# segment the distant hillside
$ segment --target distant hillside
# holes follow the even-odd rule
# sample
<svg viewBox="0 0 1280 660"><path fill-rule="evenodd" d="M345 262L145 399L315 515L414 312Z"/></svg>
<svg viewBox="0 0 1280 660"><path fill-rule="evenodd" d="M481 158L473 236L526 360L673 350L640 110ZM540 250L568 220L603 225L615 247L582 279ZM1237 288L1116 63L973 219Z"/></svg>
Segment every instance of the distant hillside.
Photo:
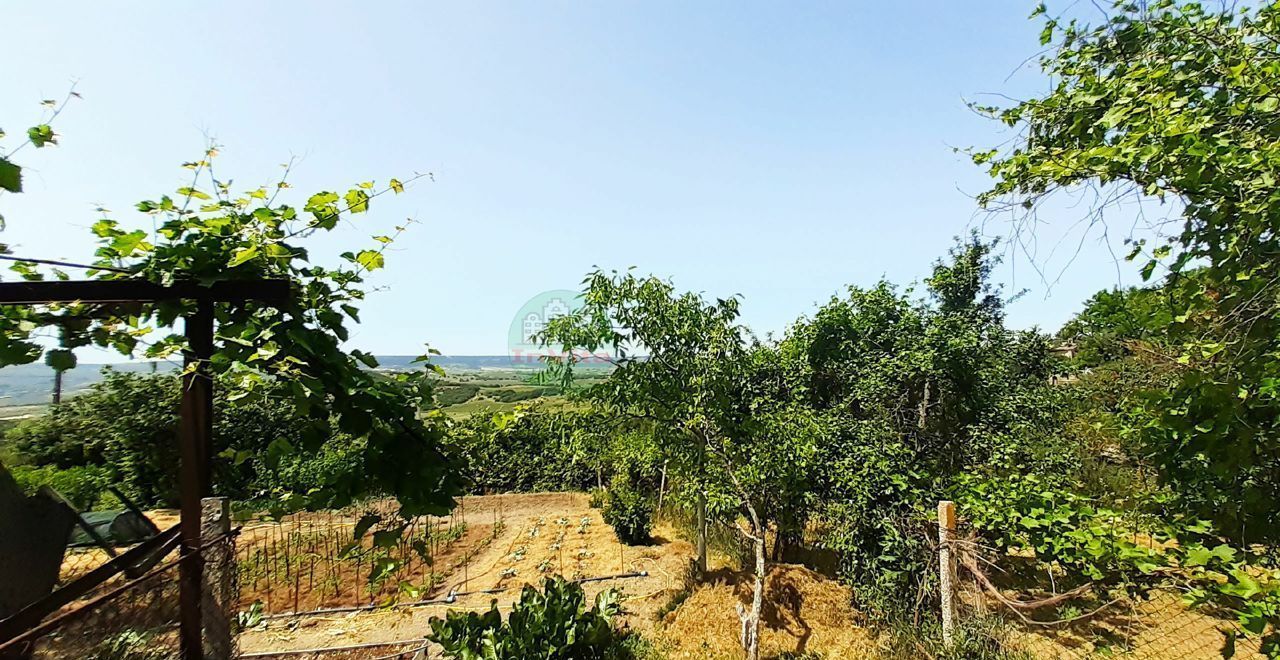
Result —
<svg viewBox="0 0 1280 660"><path fill-rule="evenodd" d="M53 371L42 363L30 364L0 368L0 406L13 406L46 404L50 402L53 380ZM63 374L63 395L71 395L102 379L101 372L104 367L109 367L118 371L143 373L153 371L152 363L125 363L108 365L94 364L83 364ZM177 369L172 363L156 363L156 371L168 371Z"/></svg>
<svg viewBox="0 0 1280 660"><path fill-rule="evenodd" d="M0 407L11 406L40 405L50 402L54 372L42 363L23 365L0 368ZM459 373L495 370L504 371L535 371L542 368L541 362L513 362L509 356L437 356L432 361L450 373ZM101 380L102 368L108 368L128 372L151 372L152 362L108 364L82 364L64 374L64 395L72 395ZM393 370L417 369L418 365L411 364L415 356L377 356L382 369ZM170 371L178 369L173 362L156 363L157 371Z"/></svg>

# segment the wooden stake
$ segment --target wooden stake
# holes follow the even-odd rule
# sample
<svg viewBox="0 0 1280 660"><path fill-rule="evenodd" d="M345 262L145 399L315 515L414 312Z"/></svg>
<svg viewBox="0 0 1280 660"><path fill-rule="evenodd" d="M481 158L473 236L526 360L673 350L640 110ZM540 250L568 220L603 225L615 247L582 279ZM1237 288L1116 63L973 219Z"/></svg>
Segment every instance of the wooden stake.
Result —
<svg viewBox="0 0 1280 660"><path fill-rule="evenodd" d="M952 645L956 615L954 599L954 560L951 544L955 531L955 504L950 501L940 501L938 505L939 539L940 543L939 556L942 631L944 644L948 646Z"/></svg>

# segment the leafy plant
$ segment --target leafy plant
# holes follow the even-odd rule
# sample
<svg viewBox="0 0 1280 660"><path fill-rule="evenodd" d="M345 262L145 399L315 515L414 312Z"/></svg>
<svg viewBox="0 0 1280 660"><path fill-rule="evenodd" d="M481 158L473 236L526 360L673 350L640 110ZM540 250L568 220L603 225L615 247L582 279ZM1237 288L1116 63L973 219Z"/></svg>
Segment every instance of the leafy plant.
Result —
<svg viewBox="0 0 1280 660"><path fill-rule="evenodd" d="M442 450L444 427L438 418L417 415L430 402L431 386L426 370L386 375L369 371L378 364L372 355L341 346L349 337L347 321L358 322L365 275L385 266L385 250L407 227L403 224L387 235L373 235L370 247L338 254L334 265L317 265L304 244L309 237L336 229L340 221L368 211L374 197L404 191L404 183L393 179L380 191L370 180L356 185L343 194L324 190L308 196L300 207L275 201L290 189L286 175L272 184L237 193L213 173L217 147L211 144L200 159L184 164L191 181L172 193L137 203L140 221L121 221L106 211L90 228L99 243L89 274L99 280L143 280L162 285L185 283L207 286L230 281L286 280L292 294L286 302L247 301L237 304L210 304L199 310L195 301L169 300L114 307L90 315L84 304L5 308L0 319L0 365L26 363L38 358L40 348L28 339L41 325L60 329L64 347L94 344L130 355L140 352L151 358L164 358L188 348L183 335L148 336L175 327L179 319L198 313L211 316L216 329L211 360L189 368L232 379L243 395L278 383L301 417L319 423L302 429L300 442L275 443L275 456L319 449L330 438L329 425L360 441L362 468L307 492L284 493L278 502L286 507L342 505L367 492L395 494L405 516L446 513L465 482L453 457ZM38 148L57 141L47 122L28 131L28 142ZM0 155L0 174L7 189L19 190L9 153ZM42 280L47 274L31 262L16 262L13 268L24 279ZM429 356L418 359L429 367Z"/></svg>
<svg viewBox="0 0 1280 660"><path fill-rule="evenodd" d="M486 613L450 611L444 619L432 618L430 624L432 631L428 639L440 645L446 657L464 660L507 660L544 659L585 660L623 657L622 637L613 629L613 620L620 612L617 592L610 590L602 591L589 609L582 588L558 576L545 579L541 590L526 585L507 620L503 620L495 602Z"/></svg>
<svg viewBox="0 0 1280 660"><path fill-rule="evenodd" d="M152 635L132 630L126 630L104 641L88 653L85 660L163 660L172 656L171 650L155 643Z"/></svg>
<svg viewBox="0 0 1280 660"><path fill-rule="evenodd" d="M108 471L104 468L96 466L76 466L63 469L55 466L46 466L36 467L24 465L16 465L8 468L10 473L22 489L29 494L36 492L41 486L49 486L67 499L80 511L91 511L102 497L111 481Z"/></svg>
<svg viewBox="0 0 1280 660"><path fill-rule="evenodd" d="M452 385L441 386L436 388L434 393L436 402L439 406L444 407L464 403L475 397L480 388L476 385L468 384Z"/></svg>
<svg viewBox="0 0 1280 660"><path fill-rule="evenodd" d="M988 168L996 183L978 199L990 209L1023 209L1022 222L1033 221L1037 205L1052 194L1097 184L1116 190L1109 200L1128 195L1178 201L1174 234L1135 242L1129 258L1141 264L1142 277L1157 282L1171 305L1158 338L1171 348L1164 354L1179 376L1171 387L1151 393L1132 429L1186 510L1215 522L1220 532L1244 542L1270 542L1280 530L1279 400L1274 384L1280 380L1280 308L1277 293L1280 282L1280 214L1275 182L1280 175L1272 129L1280 74L1274 49L1260 46L1280 38L1280 7L1272 3L1216 11L1203 4L1165 0L1149 3L1117 2L1108 20L1095 26L1049 16L1042 5L1036 13L1045 22L1041 42L1052 47L1039 63L1055 84L1046 94L1007 107L982 109L1017 131L1020 138L1004 149L973 153L974 161Z"/></svg>
<svg viewBox="0 0 1280 660"><path fill-rule="evenodd" d="M629 545L650 543L654 509L653 501L638 492L622 477L614 479L606 495L602 515L605 522L612 526L617 537L622 542Z"/></svg>
<svg viewBox="0 0 1280 660"><path fill-rule="evenodd" d="M594 487L589 490L589 507L596 509L603 509L607 502L608 496L608 490L604 488Z"/></svg>
<svg viewBox="0 0 1280 660"><path fill-rule="evenodd" d="M1274 45L1280 37L1280 4L1212 7L1202 3L1162 0L1148 3L1116 2L1106 21L1092 25L1051 16L1042 4L1033 15L1044 22L1040 43L1050 47L1039 64L1054 83L1048 91L1005 108L978 108L1016 131L1018 138L1005 148L973 152L973 161L986 167L996 182L978 201L989 209L1019 211L1022 224L1034 223L1040 202L1053 195L1094 186L1106 187L1108 200L1138 197L1175 202L1171 234L1134 242L1129 257L1172 303L1168 321L1155 333L1172 376L1169 386L1148 391L1122 425L1171 496L1172 510L1213 522L1214 534L1241 547L1280 541L1280 359L1280 203L1280 144L1273 138L1280 70ZM1280 615L1252 600L1266 589L1227 580L1205 588L1229 601L1249 592L1247 632L1260 635L1270 654L1280 653ZM1090 218L1100 218L1108 205L1102 201L1089 208Z"/></svg>
<svg viewBox="0 0 1280 660"><path fill-rule="evenodd" d="M175 445L181 384L174 374L139 374L106 369L102 380L92 385L88 391L52 409L45 415L22 421L6 434L7 443L17 457L41 467L39 473L16 466L15 476L27 472L43 480L58 479L50 484L77 502L93 499L109 479L135 501L149 505L175 504L178 462ZM224 376L217 379L212 461L217 492L241 500L275 501L290 493L306 493L357 479L363 465L364 440L350 438L322 420L305 418L292 404L284 383L266 383L252 393L244 391L236 379ZM320 432L329 438L312 453L293 451L305 443L307 434Z"/></svg>

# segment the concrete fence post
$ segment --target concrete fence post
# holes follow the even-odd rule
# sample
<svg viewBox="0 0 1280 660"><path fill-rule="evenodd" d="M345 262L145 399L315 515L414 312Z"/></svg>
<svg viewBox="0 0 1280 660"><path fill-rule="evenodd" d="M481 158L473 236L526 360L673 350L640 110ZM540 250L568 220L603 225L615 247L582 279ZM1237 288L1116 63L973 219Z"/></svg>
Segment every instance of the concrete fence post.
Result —
<svg viewBox="0 0 1280 660"><path fill-rule="evenodd" d="M230 519L229 500L223 496L201 499L201 540L206 569L203 573L202 601L201 605L204 653L206 660L231 660L234 648L232 641L233 611L237 594L233 593L235 582L233 548L227 537L230 532Z"/></svg>
<svg viewBox="0 0 1280 660"><path fill-rule="evenodd" d="M953 639L956 614L954 598L955 560L952 548L956 524L954 503L950 501L940 501L938 505L939 540L939 565L942 632L944 645L951 646Z"/></svg>

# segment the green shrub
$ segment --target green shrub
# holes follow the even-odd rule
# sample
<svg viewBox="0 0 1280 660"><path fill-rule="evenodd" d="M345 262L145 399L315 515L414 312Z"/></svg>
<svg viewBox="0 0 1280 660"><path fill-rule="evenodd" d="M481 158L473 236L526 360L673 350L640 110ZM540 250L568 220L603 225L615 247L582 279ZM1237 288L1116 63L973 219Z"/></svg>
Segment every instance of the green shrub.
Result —
<svg viewBox="0 0 1280 660"><path fill-rule="evenodd" d="M608 496L608 491L603 488L596 487L589 490L589 507L596 509L602 509L606 504Z"/></svg>
<svg viewBox="0 0 1280 660"><path fill-rule="evenodd" d="M651 500L637 491L621 478L615 478L608 493L602 514L605 522L612 526L618 539L625 544L634 545L650 543L654 506Z"/></svg>
<svg viewBox="0 0 1280 660"><path fill-rule="evenodd" d="M496 401L507 403L513 403L537 398L549 394L556 394L555 388L531 387L514 386L510 387L494 388L487 390L486 394Z"/></svg>
<svg viewBox="0 0 1280 660"><path fill-rule="evenodd" d="M86 655L86 660L161 660L171 657L170 650L162 646L152 645L152 638L150 634L127 630L105 640Z"/></svg>
<svg viewBox="0 0 1280 660"><path fill-rule="evenodd" d="M177 502L177 436L181 382L175 374L138 374L104 370L104 379L40 417L24 420L5 434L5 456L42 469L19 479L38 486L48 483L79 506L93 501L102 488L94 485L94 475L103 475L102 486L110 481L141 506L171 505ZM213 481L219 494L237 499L276 498L284 491L303 493L340 484L356 484L363 476L362 452L344 434L336 433L326 417L305 417L294 407L283 383L268 384L263 390L247 396L232 377L220 378L215 391L212 457Z"/></svg>
<svg viewBox="0 0 1280 660"><path fill-rule="evenodd" d="M95 466L80 466L63 469L53 466L36 467L23 465L10 467L10 472L20 487L28 494L33 494L43 486L49 486L68 500L80 511L90 510L99 503L110 480L109 472L104 468Z"/></svg>
<svg viewBox="0 0 1280 660"><path fill-rule="evenodd" d="M589 461L594 456L583 450L579 450L574 440L576 435L598 423L594 415L572 412L556 412L533 408L511 414L489 415L474 415L459 423L452 431L450 440L464 460L474 492L515 492L585 490L596 482L596 471Z"/></svg>
<svg viewBox="0 0 1280 660"><path fill-rule="evenodd" d="M432 632L427 639L441 645L444 656L457 659L520 660L527 658L543 658L549 660L583 660L628 657L622 638L613 628L613 618L620 613L616 591L607 590L598 595L594 606L587 610L585 595L581 586L558 577L545 579L542 591L526 585L507 620L503 621L495 601L487 613L449 611L446 619L432 618L430 624Z"/></svg>
<svg viewBox="0 0 1280 660"><path fill-rule="evenodd" d="M477 385L469 384L461 385L442 385L435 390L434 394L437 405L444 407L461 404L469 401L476 396L480 389Z"/></svg>

